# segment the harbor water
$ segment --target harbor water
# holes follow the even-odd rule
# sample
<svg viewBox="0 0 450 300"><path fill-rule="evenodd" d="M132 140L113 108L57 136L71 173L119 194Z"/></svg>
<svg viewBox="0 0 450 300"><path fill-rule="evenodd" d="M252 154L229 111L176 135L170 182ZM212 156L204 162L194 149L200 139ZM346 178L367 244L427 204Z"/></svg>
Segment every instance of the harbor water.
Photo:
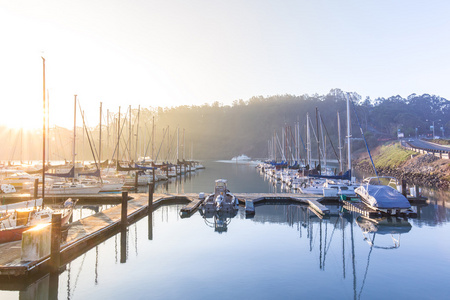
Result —
<svg viewBox="0 0 450 300"><path fill-rule="evenodd" d="M446 299L450 293L448 282L450 271L450 225L450 196L448 192L423 189L423 195L429 198L426 206L417 207L418 215L417 219L381 219L376 222L367 220L355 213L346 212L338 205L327 205L330 209L330 217L321 219L305 206L290 204L257 205L254 218L246 218L243 207L234 215L204 217L198 212L187 218L181 218L179 212L183 205L163 206L154 211L151 218L146 217L128 227L127 231L113 236L67 264L56 278L47 275L17 287L0 285L0 299L104 299L358 299ZM213 162L203 162L206 169L156 187L156 193L212 193L215 179L227 178L229 191L239 193L269 193L285 191L284 187L267 179L256 170L254 165Z"/></svg>

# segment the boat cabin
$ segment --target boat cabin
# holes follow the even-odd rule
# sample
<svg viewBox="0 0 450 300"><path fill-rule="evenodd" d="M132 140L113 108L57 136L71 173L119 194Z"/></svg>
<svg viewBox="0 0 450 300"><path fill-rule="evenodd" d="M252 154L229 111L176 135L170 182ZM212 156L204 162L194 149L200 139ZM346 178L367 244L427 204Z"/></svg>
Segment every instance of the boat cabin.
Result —
<svg viewBox="0 0 450 300"><path fill-rule="evenodd" d="M225 196L227 191L227 180L223 179L217 179L215 182L215 193L214 191L215 196L217 196L221 195Z"/></svg>

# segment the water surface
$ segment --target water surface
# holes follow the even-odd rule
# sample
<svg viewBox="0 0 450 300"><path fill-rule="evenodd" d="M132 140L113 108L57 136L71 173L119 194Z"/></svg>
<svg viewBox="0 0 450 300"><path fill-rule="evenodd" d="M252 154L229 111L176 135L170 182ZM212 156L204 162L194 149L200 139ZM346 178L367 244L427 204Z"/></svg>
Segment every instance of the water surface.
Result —
<svg viewBox="0 0 450 300"><path fill-rule="evenodd" d="M257 206L254 218L247 219L242 208L233 216L203 218L198 212L188 218L181 218L179 212L181 205L162 206L150 218L146 217L129 227L126 233L117 234L68 264L53 285L49 275L19 291L0 291L0 299L46 299L55 292L59 299L295 299L301 298L337 299L443 299L448 297L450 290L448 283L450 271L449 207L450 201L448 193L430 190L423 190L430 199L428 205L419 208L419 218L406 220L402 219L379 220L379 226L361 219L358 215L345 212L337 205L330 205L331 218L321 220L306 207L299 205L271 205ZM226 178L231 192L280 192L284 189L261 176L253 166L205 162L206 169L166 186L160 185L157 191L182 192L212 192L215 179Z"/></svg>

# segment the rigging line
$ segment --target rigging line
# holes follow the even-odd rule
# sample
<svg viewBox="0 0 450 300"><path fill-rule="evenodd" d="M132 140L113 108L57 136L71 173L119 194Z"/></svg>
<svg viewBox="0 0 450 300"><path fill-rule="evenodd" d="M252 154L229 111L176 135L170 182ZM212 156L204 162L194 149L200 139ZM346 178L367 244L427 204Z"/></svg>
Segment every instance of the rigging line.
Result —
<svg viewBox="0 0 450 300"><path fill-rule="evenodd" d="M167 131L164 127L163 131L163 135L161 143L156 156L155 161L156 162L158 158L160 151L162 147L162 145L164 141L165 136L167 132Z"/></svg>
<svg viewBox="0 0 450 300"><path fill-rule="evenodd" d="M118 148L120 144L120 140L123 130L125 126L126 120L126 116L123 121L122 124L121 128L119 128L118 136L118 140L115 147L112 155L112 159L114 159L114 157L117 150L118 152ZM127 111L125 114L125 116L128 114L128 108Z"/></svg>
<svg viewBox="0 0 450 300"><path fill-rule="evenodd" d="M332 140L329 134L328 133L327 127L326 126L323 120L322 115L320 115L320 118L323 125L325 129L326 134L328 137L333 150L337 158L339 165L340 163L340 159L338 155L332 142Z"/></svg>
<svg viewBox="0 0 450 300"><path fill-rule="evenodd" d="M296 152L296 140L292 131L292 129L289 125L290 140L291 138L289 145L289 149L291 153L292 160L295 161L294 155ZM291 149L294 148L294 151ZM292 147L292 143L294 146Z"/></svg>
<svg viewBox="0 0 450 300"><path fill-rule="evenodd" d="M373 166L376 177L378 178L378 174L370 152L370 150L367 143L362 127L357 113L356 112L355 106L350 97L349 100L352 104L353 109L357 119L359 127L360 127L360 131L364 140L366 148L368 152L372 165Z"/></svg>
<svg viewBox="0 0 450 300"><path fill-rule="evenodd" d="M92 155L93 153L94 162L97 168L97 170L99 169L99 165L98 165L97 161L93 148L90 137L89 136L89 132L85 123L84 114L84 112L81 113L82 117L83 123L86 133L86 134L88 138L89 145L91 149Z"/></svg>
<svg viewBox="0 0 450 300"><path fill-rule="evenodd" d="M85 121L84 115L84 111L81 110L81 105L79 99L78 101L79 109L82 117L83 123L84 128L88 139L92 154L93 154L94 160L95 162L95 155L99 156L96 148L94 143L93 146L91 143L90 136L94 136L93 135L91 131L90 132L87 125ZM97 170L99 167L96 162Z"/></svg>
<svg viewBox="0 0 450 300"><path fill-rule="evenodd" d="M285 161L286 161L285 154L284 156L284 151L282 151L282 147L277 134L276 133L276 137L277 145L279 148L282 155L282 160Z"/></svg>
<svg viewBox="0 0 450 300"><path fill-rule="evenodd" d="M307 150L305 146L304 142L300 133L299 132L299 136L303 146L303 148L305 152L306 154L307 152ZM305 167L307 163L306 164L306 160L308 158L306 158L304 159L303 159ZM300 132L300 129L299 130Z"/></svg>
<svg viewBox="0 0 450 300"><path fill-rule="evenodd" d="M150 136L149 141L148 141L144 155L144 158L147 157L148 149L149 148L151 141L152 143L152 138L150 134ZM147 130L147 132L151 132L150 131L147 126L147 123L144 123L145 127Z"/></svg>
<svg viewBox="0 0 450 300"><path fill-rule="evenodd" d="M309 119L310 124L311 124L310 128L313 132L314 136L316 140L317 143L318 141L318 136L317 136L313 126L312 121L313 120ZM323 154L321 148L319 147L318 151L318 155L320 155L323 159Z"/></svg>

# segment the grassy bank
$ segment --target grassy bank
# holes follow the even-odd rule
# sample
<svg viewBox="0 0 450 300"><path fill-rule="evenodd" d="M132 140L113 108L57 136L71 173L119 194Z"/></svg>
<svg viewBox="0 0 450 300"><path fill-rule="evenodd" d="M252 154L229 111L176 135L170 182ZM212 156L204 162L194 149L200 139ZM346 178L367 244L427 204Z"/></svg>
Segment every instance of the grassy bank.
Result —
<svg viewBox="0 0 450 300"><path fill-rule="evenodd" d="M377 169L380 168L396 168L400 166L413 156L415 156L419 153L412 151L408 150L400 146L400 142L390 142L390 143L377 147L373 153L372 152L374 162ZM358 164L365 164L370 163L370 161L367 154L363 159L359 160Z"/></svg>
<svg viewBox="0 0 450 300"><path fill-rule="evenodd" d="M398 179L404 179L409 182L423 186L429 186L448 189L450 184L450 165L449 160L439 158L430 154L419 154L401 147L400 142L391 142L378 147L372 151L372 156L379 175L385 175L392 176ZM356 162L356 168L368 172L372 171L372 166L368 154L360 157Z"/></svg>

